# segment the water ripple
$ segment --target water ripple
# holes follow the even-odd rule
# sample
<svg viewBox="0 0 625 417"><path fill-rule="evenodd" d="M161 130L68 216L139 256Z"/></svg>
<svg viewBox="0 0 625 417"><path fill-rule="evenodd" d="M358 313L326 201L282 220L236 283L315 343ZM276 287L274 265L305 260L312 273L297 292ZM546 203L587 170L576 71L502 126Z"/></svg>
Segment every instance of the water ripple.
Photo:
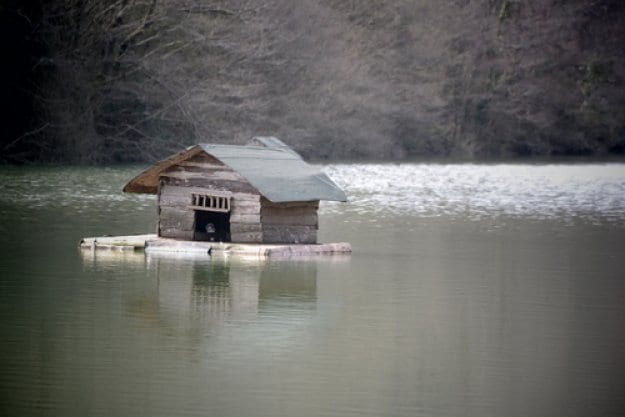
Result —
<svg viewBox="0 0 625 417"><path fill-rule="evenodd" d="M122 204L128 203L138 208L154 207L154 196L139 194L126 194L121 191L124 184L142 170L137 167L98 168L88 167L39 167L35 168L5 167L0 171L0 203L16 203L28 208L55 207L73 207L76 211L80 212L89 210L96 206L103 210L114 210Z"/></svg>
<svg viewBox="0 0 625 417"><path fill-rule="evenodd" d="M415 164L338 164L321 167L349 194L349 204L323 204L323 210L330 213L343 212L367 215L375 214L383 216L401 214L429 217L446 215L480 218L504 215L537 218L585 219L625 223L625 163L567 164ZM0 202L17 203L31 208L46 207L72 207L79 212L90 210L95 205L104 211L116 210L121 206L149 209L155 205L154 196L122 193L120 188L140 171L141 167L101 168L68 168L5 168L0 171Z"/></svg>
<svg viewBox="0 0 625 417"><path fill-rule="evenodd" d="M506 215L545 218L561 217L566 218L578 217L611 219L621 222L625 220L625 164L619 163L591 164L549 164L542 165L523 164L422 164L343 164L326 166L325 170L338 184L346 190L350 199L349 210L363 213L372 211L378 213L410 214L422 216L458 215L475 217ZM326 204L325 209L331 212L339 210L340 204Z"/></svg>

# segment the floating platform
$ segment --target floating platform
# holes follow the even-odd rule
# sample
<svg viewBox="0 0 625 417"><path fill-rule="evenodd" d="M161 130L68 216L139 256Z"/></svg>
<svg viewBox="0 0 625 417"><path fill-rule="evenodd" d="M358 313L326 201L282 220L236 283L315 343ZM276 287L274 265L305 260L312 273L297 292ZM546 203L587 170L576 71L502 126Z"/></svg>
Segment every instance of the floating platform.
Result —
<svg viewBox="0 0 625 417"><path fill-rule="evenodd" d="M158 252L181 252L204 253L211 256L221 256L236 255L266 257L290 257L328 255L339 255L350 254L353 250L348 242L334 243L308 244L256 244L195 241L186 241L159 237L154 234L144 234L142 235L94 237L83 238L80 242L80 248L84 250L112 250Z"/></svg>

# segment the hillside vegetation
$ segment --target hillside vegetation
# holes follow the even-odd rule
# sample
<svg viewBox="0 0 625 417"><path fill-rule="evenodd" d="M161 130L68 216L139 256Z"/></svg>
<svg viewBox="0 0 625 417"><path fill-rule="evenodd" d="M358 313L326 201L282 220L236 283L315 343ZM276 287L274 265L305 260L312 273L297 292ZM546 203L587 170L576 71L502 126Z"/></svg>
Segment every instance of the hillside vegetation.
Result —
<svg viewBox="0 0 625 417"><path fill-rule="evenodd" d="M5 162L47 162L102 163L154 160L197 142L243 143L253 135L276 135L310 159L363 159L394 160L422 157L500 158L548 155L624 155L625 143L625 2L618 0L306 0L116 0L60 0L24 6L16 0L1 7L3 38L12 68L5 80L3 103L4 122L0 159Z"/></svg>

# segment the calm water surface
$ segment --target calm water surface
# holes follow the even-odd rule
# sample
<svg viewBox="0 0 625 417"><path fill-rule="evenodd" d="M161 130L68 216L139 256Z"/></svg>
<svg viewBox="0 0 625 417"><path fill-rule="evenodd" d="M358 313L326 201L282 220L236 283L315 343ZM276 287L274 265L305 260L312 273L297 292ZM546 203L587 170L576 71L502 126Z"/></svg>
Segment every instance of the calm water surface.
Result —
<svg viewBox="0 0 625 417"><path fill-rule="evenodd" d="M355 252L351 257L272 261L136 254L80 252L75 245L82 236L149 232L155 229L154 197L121 194L121 188L141 167L107 169L93 168L0 169L0 416L481 416L624 416L625 410L625 164L556 165L333 165L324 168L349 193L350 204L322 204L320 238L324 241L351 241Z"/></svg>

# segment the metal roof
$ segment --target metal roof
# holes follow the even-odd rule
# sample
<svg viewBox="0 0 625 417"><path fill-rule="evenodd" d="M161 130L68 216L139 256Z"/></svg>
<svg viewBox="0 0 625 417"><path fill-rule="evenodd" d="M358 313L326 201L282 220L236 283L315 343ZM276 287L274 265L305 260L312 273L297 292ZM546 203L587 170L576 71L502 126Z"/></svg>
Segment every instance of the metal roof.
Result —
<svg viewBox="0 0 625 417"><path fill-rule="evenodd" d="M345 193L324 173L319 169L306 163L297 153L287 146L277 146L273 147L268 143L269 147L261 146L240 146L232 145L200 144L189 148L157 164L131 180L124 188L124 192L156 193L159 175L167 169L203 151L219 160L240 174L266 198L273 202L308 201L322 200L335 201L348 201Z"/></svg>
<svg viewBox="0 0 625 417"><path fill-rule="evenodd" d="M289 147L289 146L279 139L273 136L257 136L252 138L252 140L245 145L250 146L260 146L277 149L282 149L290 152L298 156L300 155Z"/></svg>

